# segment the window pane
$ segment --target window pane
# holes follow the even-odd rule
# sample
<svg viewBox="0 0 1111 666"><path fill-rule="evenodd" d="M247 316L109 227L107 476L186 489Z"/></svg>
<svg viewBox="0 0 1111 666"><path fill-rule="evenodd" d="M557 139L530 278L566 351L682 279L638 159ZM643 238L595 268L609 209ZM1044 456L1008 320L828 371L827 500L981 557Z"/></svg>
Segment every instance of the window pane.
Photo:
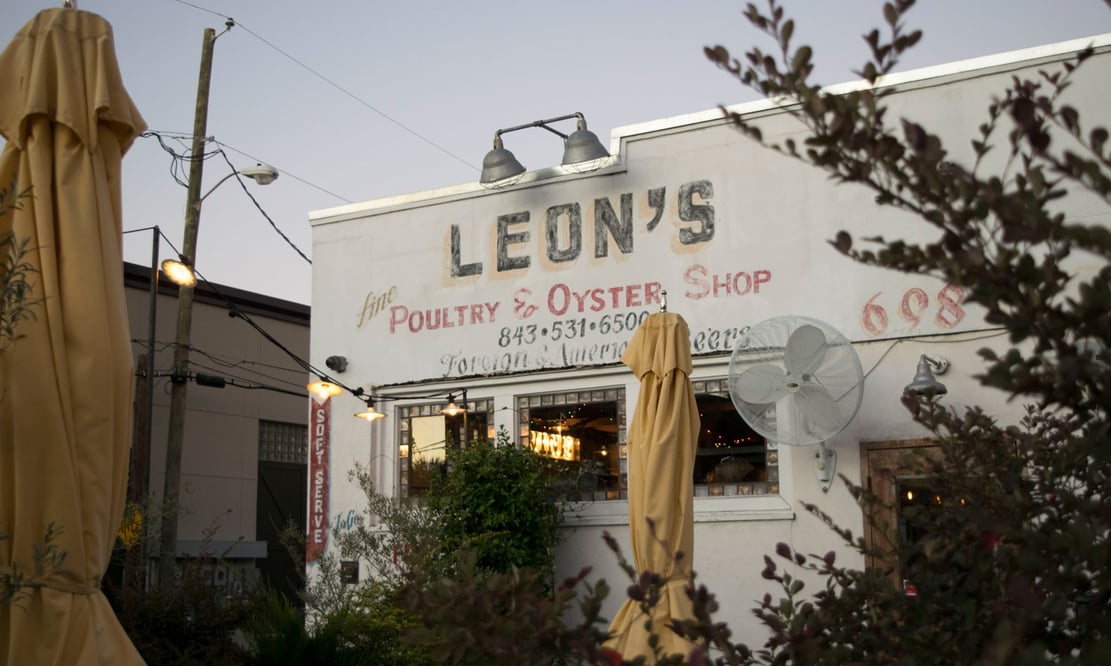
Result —
<svg viewBox="0 0 1111 666"><path fill-rule="evenodd" d="M615 388L606 390L577 391L516 397L519 444L530 448L546 458L553 473L558 474L564 496L585 500L599 500L627 498L627 486L619 452L625 433L625 389Z"/></svg>
<svg viewBox="0 0 1111 666"><path fill-rule="evenodd" d="M753 487L756 482L778 481L777 469L770 470L766 455L765 440L748 426L739 415L727 395L707 393L697 393L696 398L699 409L701 424L694 469L694 483L699 484L725 484L720 491L707 494L752 494L757 487L766 492L763 485ZM742 489L737 484L744 484Z"/></svg>
<svg viewBox="0 0 1111 666"><path fill-rule="evenodd" d="M426 404L401 406L398 410L399 420L398 432L401 496L418 496L424 493L434 475L446 473L446 457L449 450L464 447L470 442L483 441L490 437L489 426L492 420L493 399L468 399L466 410L453 416L442 414L441 410L446 406L446 401Z"/></svg>
<svg viewBox="0 0 1111 666"><path fill-rule="evenodd" d="M259 420L259 460L279 462L307 463L308 457L308 427L303 424L288 423L264 420Z"/></svg>

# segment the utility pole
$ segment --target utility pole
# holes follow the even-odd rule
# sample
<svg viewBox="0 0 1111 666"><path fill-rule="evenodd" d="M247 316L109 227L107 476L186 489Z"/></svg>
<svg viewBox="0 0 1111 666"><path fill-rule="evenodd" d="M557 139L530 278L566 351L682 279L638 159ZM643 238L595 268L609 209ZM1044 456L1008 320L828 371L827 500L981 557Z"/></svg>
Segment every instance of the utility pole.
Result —
<svg viewBox="0 0 1111 666"><path fill-rule="evenodd" d="M178 314L173 361L170 409L162 507L158 575L158 588L163 591L171 590L175 584L175 572L179 510L181 464L184 436L189 354L194 287L180 287L178 294ZM200 204L213 52L216 35L214 30L210 28L204 31L197 96L185 214L185 224L182 256L195 268L196 243L201 208Z"/></svg>

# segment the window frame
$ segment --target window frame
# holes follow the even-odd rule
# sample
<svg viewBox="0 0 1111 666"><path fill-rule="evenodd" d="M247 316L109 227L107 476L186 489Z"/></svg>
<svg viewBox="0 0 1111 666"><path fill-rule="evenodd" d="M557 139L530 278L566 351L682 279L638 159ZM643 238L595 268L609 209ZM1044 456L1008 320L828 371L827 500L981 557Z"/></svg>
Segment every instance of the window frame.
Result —
<svg viewBox="0 0 1111 666"><path fill-rule="evenodd" d="M710 498L759 495L780 495L779 448L776 442L764 438L765 481L744 481L724 483L694 483L694 497L699 498L710 497ZM701 394L730 399L728 387L729 381L727 377L711 377L691 380L692 387L696 396Z"/></svg>
<svg viewBox="0 0 1111 666"><path fill-rule="evenodd" d="M397 419L396 436L398 455L398 497L412 497L409 493L412 479L412 426L411 419L434 416L443 416L445 420L445 440L447 432L447 415L441 414L445 404L444 399L433 402L418 402L395 406ZM476 413L485 415L487 427L486 438L492 441L495 435L494 416L494 398L467 398L467 414Z"/></svg>
<svg viewBox="0 0 1111 666"><path fill-rule="evenodd" d="M592 491L592 501L627 500L628 494L627 421L627 396L626 387L622 385L613 385L605 387L563 390L513 395L514 412L517 422L514 439L518 446L525 448L531 446L528 441L530 430L530 409L535 408L546 408L564 405L573 405L584 402L595 403L615 403L616 412L615 417L617 425L616 440L618 476L617 487Z"/></svg>

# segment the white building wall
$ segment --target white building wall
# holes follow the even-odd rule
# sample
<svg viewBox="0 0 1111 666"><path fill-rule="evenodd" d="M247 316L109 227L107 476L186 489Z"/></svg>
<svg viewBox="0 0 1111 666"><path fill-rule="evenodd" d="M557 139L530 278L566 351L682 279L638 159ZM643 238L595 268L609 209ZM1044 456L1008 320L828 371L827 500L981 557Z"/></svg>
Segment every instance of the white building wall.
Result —
<svg viewBox="0 0 1111 666"><path fill-rule="evenodd" d="M837 231L921 240L930 236L924 223L873 203L873 194L861 187L834 185L819 171L755 145L711 111L615 130L611 160L592 173L574 174L557 167L528 173L514 185L496 190L468 184L312 213L314 254L312 360L320 368L325 357L339 353L351 360L342 382L391 399L466 389L472 398L493 398L495 423L516 434L514 395L623 385L630 416L639 393L636 379L617 360L632 331L604 336L591 330L589 344L570 349L576 369L561 368L565 347L550 334L557 321L581 318L600 327L601 317L659 309L644 285L656 283L668 292L668 308L689 322L695 359L694 379L726 376L735 330L783 314L803 315L830 323L853 341L865 374L863 404L853 423L826 444L838 454L838 473L861 482L861 443L925 437L898 400L922 353L948 358L952 368L940 379L950 388L944 403L956 409L978 403L1007 422L1016 420L1022 406L980 386L974 377L983 367L976 349L1007 344L1005 335L983 323L981 310L961 301L959 291L928 278L861 267L843 258L827 244ZM760 576L764 558L781 541L804 553L837 550L839 562L862 566L863 560L801 506L812 502L858 535L863 527L861 512L840 482L823 494L814 475L814 447L779 447L780 485L777 495L695 498L695 572L718 595L722 616L741 640L760 644L763 633L749 611L768 588ZM971 144L991 99L1007 87L1012 75L1054 66L1085 44L1071 43L898 75L887 81L900 91L888 99L890 118L909 117L942 135L955 161L971 162ZM340 516L363 505L358 490L346 482L345 473L356 463L369 464L381 489L398 489L396 401L376 404L390 418L369 424L346 416L363 407L357 399L345 394L332 399L330 516ZM606 609L611 617L621 602L626 581L600 538L605 530L616 536L629 559L627 505L619 500L595 502L572 513L557 560L560 578L589 565L615 589ZM582 213L582 252L564 263L546 258L545 220L550 208L577 203ZM1106 86L1109 35L1066 93L1070 103L1101 121L1109 97ZM618 213L623 195L631 195L634 250L595 256L594 223L602 198ZM773 141L803 136L794 121L767 102L737 107ZM559 312L565 301L561 284L571 291L605 290L599 309ZM1068 214L1089 223L1108 223L1106 212L1080 197L1063 201ZM455 317L456 326L435 330L403 316L425 310ZM682 230L706 231L703 206L712 206L714 234L705 242L682 243ZM741 294L712 290L712 276L731 282L741 272ZM537 325L532 344L512 342L517 326ZM502 259L528 260L527 268L497 271L500 241ZM556 250L570 247L567 216L561 217ZM529 218L508 224L499 235L499 218L526 211ZM678 193L693 182L702 194L684 200ZM483 268L463 277L451 274L479 261ZM633 285L614 302L608 289ZM653 198L657 188L667 188L662 209ZM647 229L657 210L661 219L653 232ZM513 363L508 373L501 364L508 352ZM591 348L599 354L593 362L583 355ZM906 295L918 289L927 301Z"/></svg>

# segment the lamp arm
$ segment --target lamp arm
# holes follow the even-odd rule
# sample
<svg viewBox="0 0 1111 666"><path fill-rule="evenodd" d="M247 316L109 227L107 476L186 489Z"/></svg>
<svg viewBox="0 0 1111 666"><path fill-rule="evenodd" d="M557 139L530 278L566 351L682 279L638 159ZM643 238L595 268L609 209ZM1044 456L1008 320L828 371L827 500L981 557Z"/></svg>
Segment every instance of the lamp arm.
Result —
<svg viewBox="0 0 1111 666"><path fill-rule="evenodd" d="M497 130L495 134L495 145L502 134L534 127L540 127L549 131L566 140L569 136L549 126L550 122L551 123L572 119L578 119L579 129L585 128L585 118L581 112L577 112L543 120L539 120L524 124L507 128Z"/></svg>
<svg viewBox="0 0 1111 666"><path fill-rule="evenodd" d="M222 178L204 194L199 198L196 204L199 207L204 200L206 198L216 190L222 184L229 179L239 174L239 171L233 171Z"/></svg>
<svg viewBox="0 0 1111 666"><path fill-rule="evenodd" d="M950 366L950 362L947 358L940 356L929 356L925 354L921 355L921 359L927 362L934 373L938 375L941 375L946 373Z"/></svg>

